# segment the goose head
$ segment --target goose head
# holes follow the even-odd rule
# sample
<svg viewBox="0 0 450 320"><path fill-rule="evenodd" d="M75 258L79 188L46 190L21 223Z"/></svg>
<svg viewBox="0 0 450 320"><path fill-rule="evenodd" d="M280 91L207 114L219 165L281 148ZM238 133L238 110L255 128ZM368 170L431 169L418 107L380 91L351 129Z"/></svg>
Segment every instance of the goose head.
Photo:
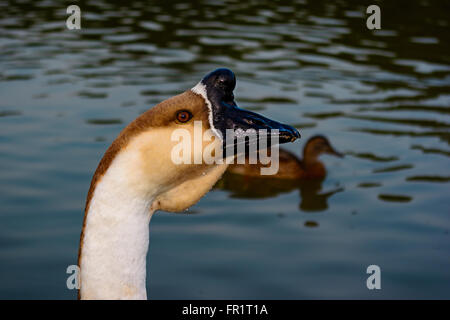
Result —
<svg viewBox="0 0 450 320"><path fill-rule="evenodd" d="M233 91L236 85L236 78L233 72L228 69L221 68L214 71L205 76L191 91L198 94L203 98L208 109L209 119L209 124L216 134L218 136L224 137L227 130L243 131L252 130L265 130L269 133L276 131L281 143L290 142L300 138L299 132L291 126L274 121L256 113L239 108L234 99Z"/></svg>
<svg viewBox="0 0 450 320"><path fill-rule="evenodd" d="M141 200L145 198L152 200L151 207L152 211L160 209L166 211L182 211L198 201L214 184L220 177L227 167L227 163L207 163L204 158L204 154L212 154L224 147L227 130L259 130L264 129L271 135L277 135L279 143L292 142L301 136L293 127L267 118L256 113L239 108L234 99L233 91L236 85L236 78L233 72L227 69L217 69L207 75L193 88L160 103L142 114L127 126L119 135L106 152L92 180L87 206L98 181L106 178L106 173L113 168L116 173L109 178L115 180L108 184L114 183ZM188 161L178 163L172 158L180 149L181 139L175 139L178 132L183 136L183 146L189 146ZM202 138L199 146L198 141L199 134Z"/></svg>

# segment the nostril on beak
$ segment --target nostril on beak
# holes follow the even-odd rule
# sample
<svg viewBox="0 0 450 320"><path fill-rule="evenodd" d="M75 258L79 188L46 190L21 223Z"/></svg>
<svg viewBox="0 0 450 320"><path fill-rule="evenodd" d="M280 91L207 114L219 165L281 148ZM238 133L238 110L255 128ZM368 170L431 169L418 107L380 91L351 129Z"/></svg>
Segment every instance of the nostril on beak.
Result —
<svg viewBox="0 0 450 320"><path fill-rule="evenodd" d="M244 118L243 121L244 122L249 125L253 125L254 123L252 120Z"/></svg>
<svg viewBox="0 0 450 320"><path fill-rule="evenodd" d="M242 121L251 126L257 126L261 128L259 129L263 129L266 128L266 124L262 121L258 119L254 118L243 118Z"/></svg>

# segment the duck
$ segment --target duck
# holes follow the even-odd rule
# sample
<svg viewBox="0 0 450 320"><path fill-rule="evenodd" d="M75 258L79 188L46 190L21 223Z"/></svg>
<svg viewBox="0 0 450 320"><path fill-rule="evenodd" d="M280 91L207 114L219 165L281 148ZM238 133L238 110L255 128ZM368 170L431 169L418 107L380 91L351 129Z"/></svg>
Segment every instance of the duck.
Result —
<svg viewBox="0 0 450 320"><path fill-rule="evenodd" d="M227 172L234 174L242 175L248 177L259 177L263 179L305 180L324 179L327 172L324 164L318 158L323 154L327 154L343 158L343 154L339 152L334 148L326 137L322 135L313 135L306 143L303 149L303 157L299 158L293 153L282 148L279 149L279 167L278 172L273 175L260 175L261 167L268 166L260 162L255 164L249 164L248 155L245 159L245 164L233 163L228 167Z"/></svg>
<svg viewBox="0 0 450 320"><path fill-rule="evenodd" d="M146 265L149 242L149 223L155 211L182 212L194 204L210 190L226 170L230 161L175 163L171 157L176 142L171 139L173 131L181 129L194 134L194 123L201 122L204 135L209 133L210 143L219 148L224 147L226 130L267 130L269 135L276 135L280 143L292 142L301 137L297 129L265 117L259 114L239 108L235 101L233 92L236 85L236 77L230 69L220 68L209 73L194 87L159 103L142 114L124 128L103 155L92 178L87 196L78 253L79 281L78 299L147 299L146 278ZM194 148L190 157L194 158L208 146L204 141L200 148Z"/></svg>
<svg viewBox="0 0 450 320"><path fill-rule="evenodd" d="M329 206L328 202L331 197L337 193L344 191L344 188L338 184L334 187L328 190L323 191L323 179L286 179L268 178L264 175L258 176L245 176L241 174L233 174L227 170L214 188L227 192L230 198L237 199L252 199L256 200L276 197L282 194L298 191L300 201L299 204L299 210L303 212L317 212L327 210Z"/></svg>

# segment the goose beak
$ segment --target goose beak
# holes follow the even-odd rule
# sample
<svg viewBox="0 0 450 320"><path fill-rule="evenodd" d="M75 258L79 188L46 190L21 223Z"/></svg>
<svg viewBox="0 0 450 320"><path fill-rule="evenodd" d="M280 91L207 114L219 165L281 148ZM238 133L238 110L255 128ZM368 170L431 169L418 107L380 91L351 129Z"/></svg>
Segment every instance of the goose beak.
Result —
<svg viewBox="0 0 450 320"><path fill-rule="evenodd" d="M257 132L260 130L266 130L267 136L278 136L279 143L293 142L300 137L300 133L296 129L289 125L272 120L256 113L239 108L234 99L233 91L236 84L236 79L234 74L231 70L222 68L216 70L205 76L197 86L193 88L193 91L203 95L208 102L211 109L211 126L216 130L225 138L227 130L231 129L235 132L253 130Z"/></svg>
<svg viewBox="0 0 450 320"><path fill-rule="evenodd" d="M278 136L279 143L283 143L292 142L301 137L299 131L292 127L292 126L275 121L253 112L241 109L236 105L229 105L226 109L223 126L227 129L232 129L236 131L242 130L244 132L250 130L266 130L267 135Z"/></svg>

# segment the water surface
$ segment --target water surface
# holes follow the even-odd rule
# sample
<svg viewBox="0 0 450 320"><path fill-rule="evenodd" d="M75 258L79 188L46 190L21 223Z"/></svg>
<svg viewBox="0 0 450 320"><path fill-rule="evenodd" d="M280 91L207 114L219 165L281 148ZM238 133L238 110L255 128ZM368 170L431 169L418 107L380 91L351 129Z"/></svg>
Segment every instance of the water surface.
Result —
<svg viewBox="0 0 450 320"><path fill-rule="evenodd" d="M346 154L344 159L322 156L329 172L326 180L299 184L255 181L227 176L186 214L158 213L152 218L148 275L149 298L309 299L313 298L450 298L450 187L450 56L449 3L445 1L382 1L382 30L370 31L365 27L365 9L372 1L307 1L289 2L195 1L183 4L170 1L77 1L82 11L82 31L65 30L67 2L45 1L0 1L0 298L76 299L76 292L66 289L66 266L76 263L85 198L93 172L104 151L127 123L154 104L194 86L203 75L218 67L227 67L235 71L239 81L234 94L239 105L300 128L302 140L284 147L298 154L307 138L319 133L328 137L336 149ZM382 267L382 290L370 292L366 287L366 267L374 263Z"/></svg>

